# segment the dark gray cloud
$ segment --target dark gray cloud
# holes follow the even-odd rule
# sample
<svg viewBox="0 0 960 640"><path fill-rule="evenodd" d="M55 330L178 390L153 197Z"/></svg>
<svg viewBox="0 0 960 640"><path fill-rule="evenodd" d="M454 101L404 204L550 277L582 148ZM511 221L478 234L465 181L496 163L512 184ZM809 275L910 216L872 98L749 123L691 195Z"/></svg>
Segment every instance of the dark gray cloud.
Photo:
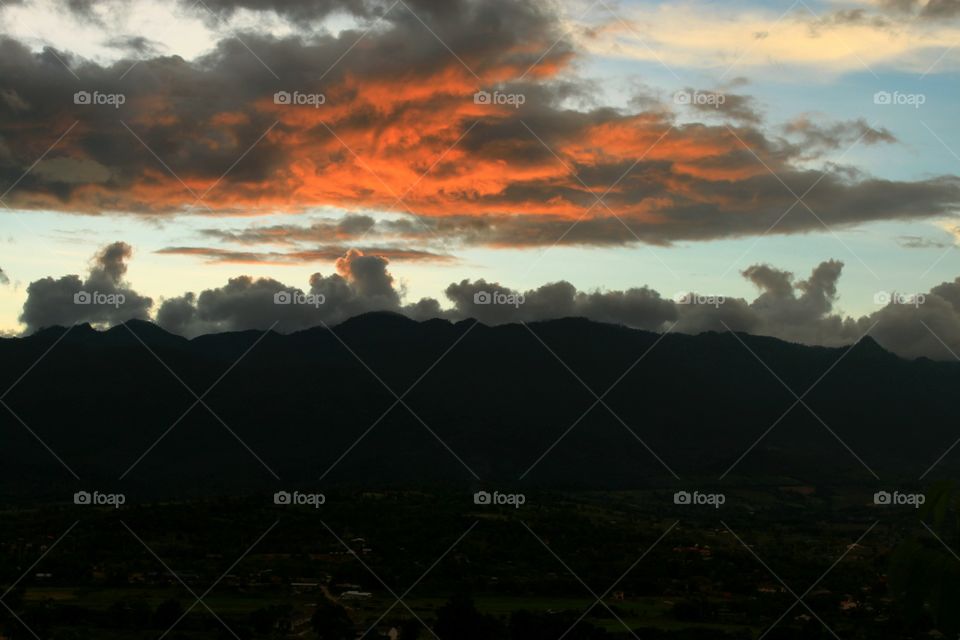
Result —
<svg viewBox="0 0 960 640"><path fill-rule="evenodd" d="M872 12L862 8L842 9L829 13L823 14L814 21L812 28L813 33L819 35L819 28L825 27L849 25L866 26L878 29L888 29L897 26L897 21L882 13Z"/></svg>
<svg viewBox="0 0 960 640"><path fill-rule="evenodd" d="M808 279L797 282L792 274L767 265L754 265L743 271L743 275L758 287L760 294L751 302L714 293L678 292L669 297L647 287L616 291L578 291L568 282L559 282L523 292L513 290L496 283L463 281L449 286L445 293L454 306L446 315L454 319L475 318L490 324L551 319L561 317L575 316L647 330L664 330L671 327L680 332L691 333L732 330L774 336L788 340L813 344L847 344L858 337L855 322L841 318L833 312L842 263L828 260L815 268Z"/></svg>
<svg viewBox="0 0 960 640"><path fill-rule="evenodd" d="M954 246L953 243L919 236L909 235L901 235L896 238L898 245L904 248L915 249L945 249L949 247Z"/></svg>
<svg viewBox="0 0 960 640"><path fill-rule="evenodd" d="M363 215L349 215L339 219L329 219L302 225L296 223L231 229L225 228L200 230L202 236L240 245L314 246L331 242L352 243L377 239L416 243L432 243L449 246L532 247L557 243L564 245L597 245L626 244L637 240L619 220L609 217L587 218L574 225L574 221L542 216L491 215L482 217L457 215L432 218L376 219ZM450 257L440 254L408 251L394 247L382 246L363 251L366 253L378 253L396 259L442 260ZM178 252L174 247L164 252ZM337 245L326 245L335 250Z"/></svg>
<svg viewBox="0 0 960 640"><path fill-rule="evenodd" d="M156 318L158 324L169 331L190 337L207 333L253 329L265 330L272 327L279 332L290 332L318 326L322 323L334 324L367 311L401 311L401 289L387 269L388 262L384 257L363 255L358 251L352 250L336 261L337 273L327 276L318 273L312 274L308 289L289 286L272 279L256 279L246 276L234 277L224 286L165 300L160 305ZM419 307L421 315L430 311L431 307Z"/></svg>
<svg viewBox="0 0 960 640"><path fill-rule="evenodd" d="M939 360L952 360L960 357L960 277L951 282L943 282L924 294L891 292L890 302L871 316L858 320L858 328L867 328L877 323L871 333L882 346L904 357L911 358L926 357Z"/></svg>
<svg viewBox="0 0 960 640"><path fill-rule="evenodd" d="M98 0L62 0L65 9L81 19L90 22L98 24L103 24L97 12L98 6Z"/></svg>
<svg viewBox="0 0 960 640"><path fill-rule="evenodd" d="M820 14L812 24L813 33L818 33L820 28L828 28L835 25L855 25L895 31L901 30L907 21L946 21L954 19L960 14L960 0L880 0L875 6L868 8L858 8L840 9Z"/></svg>
<svg viewBox="0 0 960 640"><path fill-rule="evenodd" d="M125 35L112 37L104 43L106 46L126 52L129 54L136 54L140 56L154 56L158 54L162 51L163 47L160 43L149 39L143 36L133 35Z"/></svg>
<svg viewBox="0 0 960 640"><path fill-rule="evenodd" d="M157 160L118 122L122 120L183 180L216 181L279 117L281 126L246 155L211 197L219 211L244 212L254 191L278 197L289 190L274 181L282 171L289 180L304 150L291 149L290 139L302 136L327 149L316 160L319 172L350 164L350 156L314 117L300 122L296 109L282 110L271 103L275 91L323 91L342 111L330 121L346 139L354 128L388 131L393 126L408 126L431 103L440 117L465 103L479 86L521 73L535 64L553 69L572 52L569 44L562 40L541 59L539 55L560 38L558 18L534 2L505 0L441 2L398 3L375 31L346 30L335 36L316 30L307 37L275 38L252 33L219 41L209 55L189 62L175 56L144 59L131 70L131 60L122 60L105 67L62 51L36 54L12 38L0 38L0 75L7 100L0 101L0 138L17 153L0 167L0 179L18 177L52 141L39 133L56 135L78 119L81 123L54 151L50 160L66 157L107 169L83 185L50 173L30 173L10 196L19 207L44 207L93 213L101 210L168 213L191 206L205 210L175 177L157 173ZM283 13L345 8L363 15L381 3L351 2L210 2L214 10L275 8ZM123 94L127 100L120 109L74 105L73 96L79 90L106 95ZM395 106L365 91L374 87L401 95ZM82 83L65 82L60 58L82 79ZM120 37L118 44L142 49L150 43ZM470 69L451 56L444 42L456 42L458 56ZM362 35L364 40L353 56L343 56ZM452 86L433 85L453 71ZM232 194L242 203L232 209L223 195ZM426 133L423 142L432 146L445 143ZM349 194L324 196L350 203ZM282 82L273 75L272 69L282 70ZM356 172L368 181L369 173ZM16 123L5 118L17 114ZM299 206L314 204L300 199Z"/></svg>
<svg viewBox="0 0 960 640"><path fill-rule="evenodd" d="M921 11L921 16L928 18L935 19L954 18L960 11L960 1L956 0L928 0Z"/></svg>
<svg viewBox="0 0 960 640"><path fill-rule="evenodd" d="M184 255L201 257L212 263L245 264L300 264L332 261L343 255L350 249L346 246L327 246L317 248L283 252L271 251L267 252L241 251L210 247L166 247L155 252L164 255ZM384 257L390 260L422 262L453 262L453 257L421 250L382 246L356 248L363 253Z"/></svg>
<svg viewBox="0 0 960 640"><path fill-rule="evenodd" d="M368 215L346 215L339 219L322 219L307 225L280 225L248 227L243 229L232 230L221 227L200 230L201 235L219 240L242 244L289 244L297 242L322 243L357 239L371 232L377 224L376 220ZM379 224L384 227L385 222Z"/></svg>
<svg viewBox="0 0 960 640"><path fill-rule="evenodd" d="M579 292L570 282L561 281L523 292L510 289L494 282L487 282L481 279L476 281L465 280L448 286L444 293L454 307L447 314L455 319L474 318L489 324L512 322L524 322L574 316L646 329L659 329L666 323L676 319L677 313L672 301L662 299L659 293L646 287L610 292Z"/></svg>
<svg viewBox="0 0 960 640"><path fill-rule="evenodd" d="M524 293L483 281L464 281L450 285L445 293L454 306L442 315L455 320L474 317L491 324L580 316L595 320L655 331L670 330L693 334L709 331L738 331L812 345L839 346L852 344L865 335L871 335L887 350L907 358L926 357L947 361L960 354L960 279L938 285L925 293L877 292L871 301L878 310L856 319L838 312L838 284L844 264L832 259L816 266L806 279L797 280L792 273L767 265L752 265L741 273L759 289L759 295L751 301L715 293L681 292L669 298L648 288L613 291L581 292L567 282L553 283Z"/></svg>
<svg viewBox="0 0 960 640"><path fill-rule="evenodd" d="M960 0L882 0L881 6L895 13L913 15L927 19L946 19L955 17L960 11Z"/></svg>
<svg viewBox="0 0 960 640"><path fill-rule="evenodd" d="M763 123L763 115L753 97L745 94L732 93L722 89L718 90L698 90L688 86L681 94L684 98L690 95L690 101L683 104L701 116L721 117L737 121L744 124L759 125Z"/></svg>
<svg viewBox="0 0 960 640"><path fill-rule="evenodd" d="M0 271L0 285L9 285L10 283L9 277L7 275L1 268Z"/></svg>
<svg viewBox="0 0 960 640"><path fill-rule="evenodd" d="M837 298L837 286L843 267L843 262L832 260L819 264L806 280L795 281L793 274L764 265L751 267L741 272L759 288L760 294L749 306L753 314L754 323L749 331L808 344L837 345L850 343L859 337L854 322L835 313L834 308Z"/></svg>
<svg viewBox="0 0 960 640"><path fill-rule="evenodd" d="M398 222L394 232L414 238L417 246L395 243L385 223L377 246L394 259L430 259L450 253L435 246L439 238L455 246L526 247L563 243L599 246L715 239L770 233L789 234L856 225L875 220L926 219L953 213L960 202L960 178L947 175L911 181L877 179L848 167L811 168L810 163L848 145L893 142L893 134L860 121L838 123L795 122L785 136L768 134L750 96L731 90L718 113L734 123L680 123L661 105L635 103L635 111L596 107L571 108L564 98L585 93L590 83L564 79L574 50L550 4L508 0L429 2L398 4L346 57L342 56L365 30L348 29L335 35L321 29L281 39L251 32L218 41L209 54L195 60L149 54L122 80L133 60L102 66L61 51L35 53L9 37L0 42L0 183L13 184L73 122L80 122L6 198L12 206L96 214L115 211L162 217L184 211L241 214L282 211L297 213L315 206L418 214L433 231ZM347 228L289 226L264 241L296 245L287 257L310 261L327 249L340 250L375 222L358 215ZM285 16L347 12L365 25L381 16L385 3L300 1L287 3L247 0L209 3L216 14L238 10L276 11ZM196 245L169 249L202 253L212 260L284 260L268 251ZM328 100L322 110L278 107L271 97L280 90L322 91ZM472 93L479 87L526 96L522 109L486 109L473 104ZM76 90L126 95L121 108L74 105ZM818 217L800 207L769 229L796 200L783 186L801 194L820 180L804 201ZM240 230L221 240L253 245L265 232ZM75 68L83 83L67 82L59 57ZM211 188L202 203L182 182ZM456 51L463 65L420 23L421 19ZM595 196L618 182L599 206ZM509 82L533 66L524 82ZM564 235L591 205L591 213ZM177 175L169 174L154 153Z"/></svg>
<svg viewBox="0 0 960 640"><path fill-rule="evenodd" d="M310 223L203 230L203 236L241 245L295 245L308 252L321 243L336 247L376 239L380 248L369 250L388 252L401 246L441 246L442 254L425 248L426 255L395 256L399 259L442 259L458 247L527 248L542 246L623 246L640 242L659 245L761 234L789 234L823 230L822 220L832 228L852 227L865 221L864 211L870 211L872 220L899 220L953 215L954 207L945 202L960 201L960 180L953 177L932 178L916 184L870 178L858 179L814 170L772 174L765 170L742 180L704 184L689 176L675 176L674 191L649 182L665 179L669 171L661 161L639 162L636 170L649 172L653 177L625 177L624 182L663 198L675 197L677 189L688 187L708 199L715 198L718 203L690 202L674 208L666 218L638 220L627 216L614 217L592 196L579 192L552 189L552 196L577 198L585 210L593 205L591 213L574 219L545 215L457 215L377 220L368 216L350 216ZM921 202L933 194L945 204L926 209ZM803 195L803 204L797 204L795 195Z"/></svg>
<svg viewBox="0 0 960 640"><path fill-rule="evenodd" d="M880 291L857 305L875 304L876 311L855 319L837 309L843 264L835 260L822 261L804 280L771 265L755 264L740 272L759 290L754 300L726 296L721 292L676 292L669 296L645 286L619 290L579 290L569 282L559 281L523 291L482 279L453 282L444 291L447 307L431 297L407 303L405 291L390 273L388 259L351 250L336 260L336 274L313 273L306 289L272 279L241 276L229 280L224 286L162 300L153 319L170 332L192 337L206 333L254 329L290 332L325 324L332 325L368 311L393 311L420 320L435 318L454 320L474 318L490 325L574 317L654 331L672 330L685 333L734 330L807 344L834 346L851 344L869 332L884 348L908 358L925 357L947 360L960 353L960 278L937 285L927 292ZM103 327L133 318L149 318L153 301L134 292L124 280L132 248L118 241L97 253L85 280L76 275L41 279L29 285L21 319L29 332L45 326L89 322ZM124 304L74 304L74 295L81 292L124 295Z"/></svg>
<svg viewBox="0 0 960 640"><path fill-rule="evenodd" d="M321 19L333 13L343 13L358 16L378 15L386 5L381 0L204 0L200 2L193 0L175 0L182 8L214 21L229 17L238 11L269 12L295 20L306 20ZM107 5L97 0L62 0L63 8L82 19L97 20L98 3L102 6ZM132 4L127 0L114 0L109 8L119 5L126 9ZM25 0L5 0L3 4L8 6L25 4Z"/></svg>
<svg viewBox="0 0 960 640"><path fill-rule="evenodd" d="M259 12L272 12L299 21L306 20L310 21L319 20L333 13L344 13L362 17L382 14L384 8L390 6L376 0L205 0L202 6L192 0L180 0L180 4L186 8L205 16L209 13L213 13L215 19L226 18L240 10Z"/></svg>
<svg viewBox="0 0 960 640"><path fill-rule="evenodd" d="M147 319L153 303L151 298L142 296L132 289L124 279L127 269L127 262L132 254L132 248L124 242L115 242L105 247L94 257L87 276L69 275L58 278L47 277L30 283L27 288L27 296L20 318L28 333L44 327L57 325L68 326L79 323L90 323L94 325L110 325L130 319Z"/></svg>
<svg viewBox="0 0 960 640"><path fill-rule="evenodd" d="M825 124L821 122L816 122L809 116L803 116L793 120L783 128L788 135L798 136L806 153L811 153L816 157L825 151L834 150L845 150L855 144L872 145L882 143L892 144L898 142L894 134L884 127L875 128L870 125L862 118L850 121Z"/></svg>

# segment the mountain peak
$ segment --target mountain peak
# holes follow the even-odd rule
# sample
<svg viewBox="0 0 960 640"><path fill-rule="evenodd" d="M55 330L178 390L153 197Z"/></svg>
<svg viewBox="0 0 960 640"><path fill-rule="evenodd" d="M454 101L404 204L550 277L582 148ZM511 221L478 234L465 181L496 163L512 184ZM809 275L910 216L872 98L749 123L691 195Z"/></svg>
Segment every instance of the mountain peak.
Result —
<svg viewBox="0 0 960 640"><path fill-rule="evenodd" d="M168 333L161 328L157 324L152 321L134 318L132 318L122 323L132 330L141 330Z"/></svg>
<svg viewBox="0 0 960 640"><path fill-rule="evenodd" d="M865 355L891 357L896 357L892 353L883 348L871 335L864 335L851 349L860 355Z"/></svg>
<svg viewBox="0 0 960 640"><path fill-rule="evenodd" d="M390 311L371 311L350 318L337 325L337 329L350 329L370 327L382 327L386 326L397 327L404 327L419 324L414 320L402 314Z"/></svg>
<svg viewBox="0 0 960 640"><path fill-rule="evenodd" d="M79 323L68 327L60 325L55 325L41 328L28 336L22 336L34 339L52 338L55 339L61 338L64 334L68 332L75 337L81 337L96 334L96 330L88 323Z"/></svg>
<svg viewBox="0 0 960 640"><path fill-rule="evenodd" d="M187 342L185 338L170 333L153 322L140 319L130 319L122 323L114 326L101 334L110 341L122 343L133 342L143 342L147 344L166 344Z"/></svg>

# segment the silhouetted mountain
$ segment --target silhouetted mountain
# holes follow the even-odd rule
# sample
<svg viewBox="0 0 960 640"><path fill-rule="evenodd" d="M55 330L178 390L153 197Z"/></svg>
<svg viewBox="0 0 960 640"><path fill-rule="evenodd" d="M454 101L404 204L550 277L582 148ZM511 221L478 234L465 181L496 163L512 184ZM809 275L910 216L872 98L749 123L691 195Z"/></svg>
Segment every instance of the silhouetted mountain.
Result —
<svg viewBox="0 0 960 640"><path fill-rule="evenodd" d="M319 327L289 335L253 331L208 335L188 341L140 320L99 333L88 326L46 329L26 338L0 340L0 391L11 388L0 406L2 491L9 495L108 485L169 494L218 492L291 485L522 485L613 488L678 484L674 473L684 481L715 482L731 468L727 481L877 482L867 466L885 482L919 478L957 439L954 393L960 386L960 363L903 360L885 351L871 337L844 348L811 347L743 334L662 335L578 319L490 327L472 322L414 321L400 315L379 313L356 317L332 329ZM947 455L929 477L956 471L959 453Z"/></svg>

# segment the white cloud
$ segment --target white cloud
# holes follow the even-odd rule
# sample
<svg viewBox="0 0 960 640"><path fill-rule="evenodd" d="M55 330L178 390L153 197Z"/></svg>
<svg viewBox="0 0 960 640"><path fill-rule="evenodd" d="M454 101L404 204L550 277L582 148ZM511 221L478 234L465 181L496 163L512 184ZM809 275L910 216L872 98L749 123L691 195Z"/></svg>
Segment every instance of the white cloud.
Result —
<svg viewBox="0 0 960 640"><path fill-rule="evenodd" d="M203 9L203 3L196 4L142 0L103 0L92 4L90 14L86 15L64 10L64 2L57 0L28 0L20 5L0 6L4 33L28 44L38 51L48 46L103 64L109 64L121 59L140 56L115 45L126 36L141 38L152 45L155 53L193 59L213 49L218 40L228 34L255 30L258 34L284 37L294 32L297 26L272 13L238 11L227 19L217 18ZM332 19L331 23L341 28L353 25Z"/></svg>
<svg viewBox="0 0 960 640"><path fill-rule="evenodd" d="M598 10L584 17L590 26L571 24L580 45L588 51L598 55L642 60L679 70L683 68L714 69L729 80L741 72L756 76L768 71L783 79L784 66L800 75L790 76L799 81L826 80L848 72L878 72L890 68L922 74L936 63L935 71L955 70L958 65L947 56L937 62L943 52L960 42L960 27L940 20L916 20L909 16L886 14L877 10L869 3L813 12L800 2L784 14L781 9L695 2L680 4L663 4L657 7L613 7L616 15ZM568 14L568 21L577 21L577 15Z"/></svg>

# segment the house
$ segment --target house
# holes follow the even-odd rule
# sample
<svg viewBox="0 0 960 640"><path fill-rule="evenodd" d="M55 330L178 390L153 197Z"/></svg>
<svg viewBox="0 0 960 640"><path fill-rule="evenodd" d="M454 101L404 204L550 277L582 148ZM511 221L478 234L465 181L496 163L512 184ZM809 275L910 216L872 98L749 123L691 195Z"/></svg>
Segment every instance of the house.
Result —
<svg viewBox="0 0 960 640"><path fill-rule="evenodd" d="M306 593L316 591L319 587L319 583L311 581L304 581L300 582L291 582L289 586L294 592L299 593Z"/></svg>
<svg viewBox="0 0 960 640"><path fill-rule="evenodd" d="M848 596L843 600L841 601L839 606L842 611L849 611L860 607L860 603Z"/></svg>

